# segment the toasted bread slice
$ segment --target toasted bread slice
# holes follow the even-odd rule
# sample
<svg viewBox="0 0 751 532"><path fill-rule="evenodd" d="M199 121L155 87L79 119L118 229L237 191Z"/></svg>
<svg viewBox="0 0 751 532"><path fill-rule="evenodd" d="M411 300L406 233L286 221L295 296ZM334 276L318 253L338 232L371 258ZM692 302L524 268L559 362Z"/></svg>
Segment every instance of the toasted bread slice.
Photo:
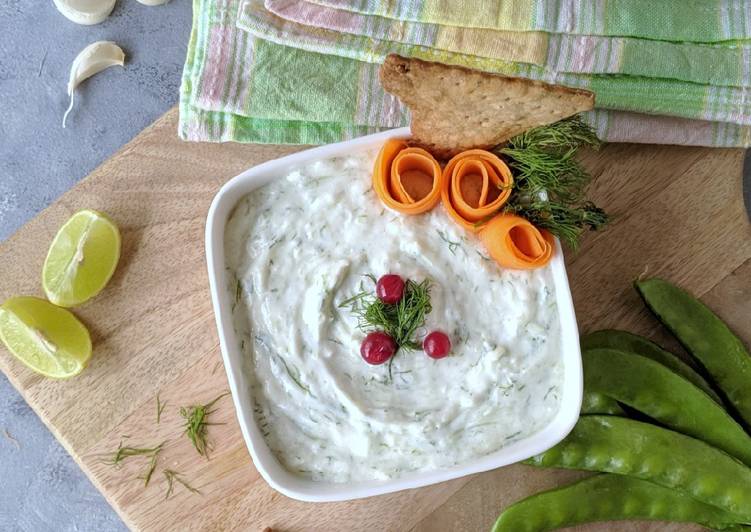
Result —
<svg viewBox="0 0 751 532"><path fill-rule="evenodd" d="M522 78L502 76L463 67L406 58L391 53L380 68L380 76L383 87L407 105L411 112L411 129L414 143L426 149L438 158L446 159L464 150L474 148L489 149L528 129L552 123L593 108L595 98L592 92Z"/></svg>

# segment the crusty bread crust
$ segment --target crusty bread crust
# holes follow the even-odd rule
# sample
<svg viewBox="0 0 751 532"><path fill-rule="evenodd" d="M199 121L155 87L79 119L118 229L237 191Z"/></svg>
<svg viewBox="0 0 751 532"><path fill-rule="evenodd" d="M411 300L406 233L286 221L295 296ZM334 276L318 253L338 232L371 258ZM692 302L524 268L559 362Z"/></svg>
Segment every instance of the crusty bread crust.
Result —
<svg viewBox="0 0 751 532"><path fill-rule="evenodd" d="M594 107L594 94L586 90L570 88L522 78L503 76L462 67L408 58L392 54L386 58L380 70L380 79L385 90L397 96L411 110L411 129L414 143L428 150L438 158L446 159L464 150L474 148L490 149L529 129L558 121Z"/></svg>

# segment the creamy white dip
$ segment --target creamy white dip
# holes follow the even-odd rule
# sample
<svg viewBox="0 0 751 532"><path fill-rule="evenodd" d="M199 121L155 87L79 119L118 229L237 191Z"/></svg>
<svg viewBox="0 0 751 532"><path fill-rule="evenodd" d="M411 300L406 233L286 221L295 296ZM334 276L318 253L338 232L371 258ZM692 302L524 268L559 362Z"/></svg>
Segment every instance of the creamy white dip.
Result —
<svg viewBox="0 0 751 532"><path fill-rule="evenodd" d="M316 480L340 482L395 478L408 472L444 469L487 454L544 428L558 411L563 378L559 319L550 268L527 271L504 270L487 257L478 240L451 221L440 206L426 215L408 216L386 210L371 189L371 173L375 152L313 163L251 193L239 202L227 225L225 240L235 329L247 360L257 423L272 451L289 471ZM362 359L358 348L364 336L348 309L338 304L364 288L375 288L365 274L379 276L390 272L418 281L432 279L432 308L424 333L437 328L449 334L453 345L452 356L435 361L420 351L398 351L389 378L388 365L371 366Z"/></svg>

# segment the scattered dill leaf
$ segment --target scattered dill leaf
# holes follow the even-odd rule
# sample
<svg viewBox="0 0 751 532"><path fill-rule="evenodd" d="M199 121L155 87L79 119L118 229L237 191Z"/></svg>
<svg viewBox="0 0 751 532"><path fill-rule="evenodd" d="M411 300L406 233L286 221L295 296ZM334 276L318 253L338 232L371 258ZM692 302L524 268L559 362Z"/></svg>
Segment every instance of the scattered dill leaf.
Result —
<svg viewBox="0 0 751 532"><path fill-rule="evenodd" d="M151 457L149 464L143 475L136 478L144 480L144 487L147 487L156 468L157 462L157 457L158 453L154 453Z"/></svg>
<svg viewBox="0 0 751 532"><path fill-rule="evenodd" d="M111 458L106 462L112 465L119 465L127 458L135 456L143 456L152 457L160 452L166 442L163 442L153 447L141 447L123 446L122 442L120 442L117 449L113 452Z"/></svg>
<svg viewBox="0 0 751 532"><path fill-rule="evenodd" d="M181 478L183 476L182 474L170 469L164 469L163 472L167 482L167 488L165 496L165 501L173 494L174 490L174 485L175 481L179 483L188 490L193 493L201 494L201 492L197 489L193 487L186 481Z"/></svg>
<svg viewBox="0 0 751 532"><path fill-rule="evenodd" d="M447 236L445 232L441 230L436 230L441 239L448 244L448 248L452 255L456 255L456 249L460 247L461 243L457 241L453 241Z"/></svg>
<svg viewBox="0 0 751 532"><path fill-rule="evenodd" d="M14 445L19 451L21 448L20 444L18 440L18 439L13 436L8 430L9 429L5 428L3 430L3 434L5 438L9 441L14 444Z"/></svg>
<svg viewBox="0 0 751 532"><path fill-rule="evenodd" d="M235 303L237 303L240 301L242 294L242 284L239 278L236 282L235 297Z"/></svg>
<svg viewBox="0 0 751 532"><path fill-rule="evenodd" d="M351 307L354 305L358 305L363 299L368 298L373 293L363 290L346 299L339 303L338 307L341 308Z"/></svg>
<svg viewBox="0 0 751 532"><path fill-rule="evenodd" d="M159 394L157 394L156 399L156 423L158 424L160 423L161 415L163 411L167 404L167 402L161 402Z"/></svg>
<svg viewBox="0 0 751 532"><path fill-rule="evenodd" d="M522 433L522 431L518 431L514 433L511 433L513 434L507 436L503 439L508 440L509 440L514 438Z"/></svg>
<svg viewBox="0 0 751 532"><path fill-rule="evenodd" d="M230 392L224 392L208 403L203 405L196 405L180 408L180 414L185 420L184 426L186 435L188 436L199 455L208 458L208 452L209 448L207 440L207 426L217 424L208 422L209 416L215 411L211 409L217 401L228 394Z"/></svg>
<svg viewBox="0 0 751 532"><path fill-rule="evenodd" d="M295 366L293 371L283 357L279 356L278 354L274 353L274 354L278 360L282 365L289 376L296 385L304 391L309 394L311 393L309 388L301 382L299 372Z"/></svg>
<svg viewBox="0 0 751 532"><path fill-rule="evenodd" d="M144 487L148 486L157 464L157 458L166 442L166 441L154 447L137 447L125 446L120 442L116 451L112 454L111 458L106 462L117 467L127 458L138 456L148 457L149 461L146 468L143 473L136 478L144 481Z"/></svg>
<svg viewBox="0 0 751 532"><path fill-rule="evenodd" d="M393 362L396 357L397 353L393 353L395 354L390 357L388 364L388 370L389 382L393 382L393 372L392 370Z"/></svg>
<svg viewBox="0 0 751 532"><path fill-rule="evenodd" d="M504 210L524 217L538 227L546 229L563 240L571 249L576 249L582 233L587 229L596 230L604 226L608 220L606 213L592 203L585 200L584 194L591 177L575 157L583 145L598 149L601 143L591 128L577 115L549 125L531 129L512 138L507 145L498 149L497 153L505 158L514 172L515 185ZM488 220L480 220L480 225Z"/></svg>

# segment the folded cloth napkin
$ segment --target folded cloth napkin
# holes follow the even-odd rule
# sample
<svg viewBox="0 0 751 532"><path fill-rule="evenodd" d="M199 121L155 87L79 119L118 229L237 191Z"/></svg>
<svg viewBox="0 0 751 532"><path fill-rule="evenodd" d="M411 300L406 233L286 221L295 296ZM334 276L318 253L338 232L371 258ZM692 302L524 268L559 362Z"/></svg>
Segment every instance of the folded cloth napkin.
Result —
<svg viewBox="0 0 751 532"><path fill-rule="evenodd" d="M237 25L260 38L287 46L369 62L381 63L389 52L452 64L457 64L497 73L520 76L595 91L598 108L666 115L703 120L731 122L751 126L751 88L705 85L664 78L581 74L558 72L531 65L450 52L392 41L383 41L352 34L345 34L292 22L275 15L265 8L263 0L242 0Z"/></svg>
<svg viewBox="0 0 751 532"><path fill-rule="evenodd" d="M288 21L344 34L358 35L364 38L403 44L405 53L409 53L409 45L425 47L454 53L535 65L559 72L580 73L615 74L673 79L709 85L746 87L751 85L751 42L702 43L653 41L638 38L550 33L539 31L515 32L511 31L457 26L400 20L348 11L314 3L309 0L264 0L264 6L270 13ZM238 22L240 26L253 24L246 19L249 5L242 6ZM384 49L389 45L380 45Z"/></svg>
<svg viewBox="0 0 751 532"><path fill-rule="evenodd" d="M400 0L392 1L370 0L309 0L313 3L358 13L374 15L401 20L465 27L485 28L514 31L538 31L587 35L626 36L655 40L709 43L749 38L751 23L751 5L745 0L692 0L680 1L628 0L560 0L492 1L469 2L456 0Z"/></svg>
<svg viewBox="0 0 751 532"><path fill-rule="evenodd" d="M266 143L317 144L334 142L375 132L384 129L368 125L368 120L352 121L352 97L359 73L348 60L284 48L260 41L235 27L238 0L193 0L193 23L181 85L179 135L186 140L220 142L229 141ZM393 127L403 124L400 116L386 126ZM282 78L287 64L292 65L288 79ZM373 76L377 69L373 64Z"/></svg>
<svg viewBox="0 0 751 532"><path fill-rule="evenodd" d="M408 113L394 97L384 92L378 81L378 64L280 46L257 37L237 27L240 0L194 0L194 21L182 83L180 103L180 136L188 140L319 144L332 142L408 123ZM675 143L717 146L744 146L749 144L749 127L721 121L684 120L610 111L595 111L585 116L604 140Z"/></svg>

